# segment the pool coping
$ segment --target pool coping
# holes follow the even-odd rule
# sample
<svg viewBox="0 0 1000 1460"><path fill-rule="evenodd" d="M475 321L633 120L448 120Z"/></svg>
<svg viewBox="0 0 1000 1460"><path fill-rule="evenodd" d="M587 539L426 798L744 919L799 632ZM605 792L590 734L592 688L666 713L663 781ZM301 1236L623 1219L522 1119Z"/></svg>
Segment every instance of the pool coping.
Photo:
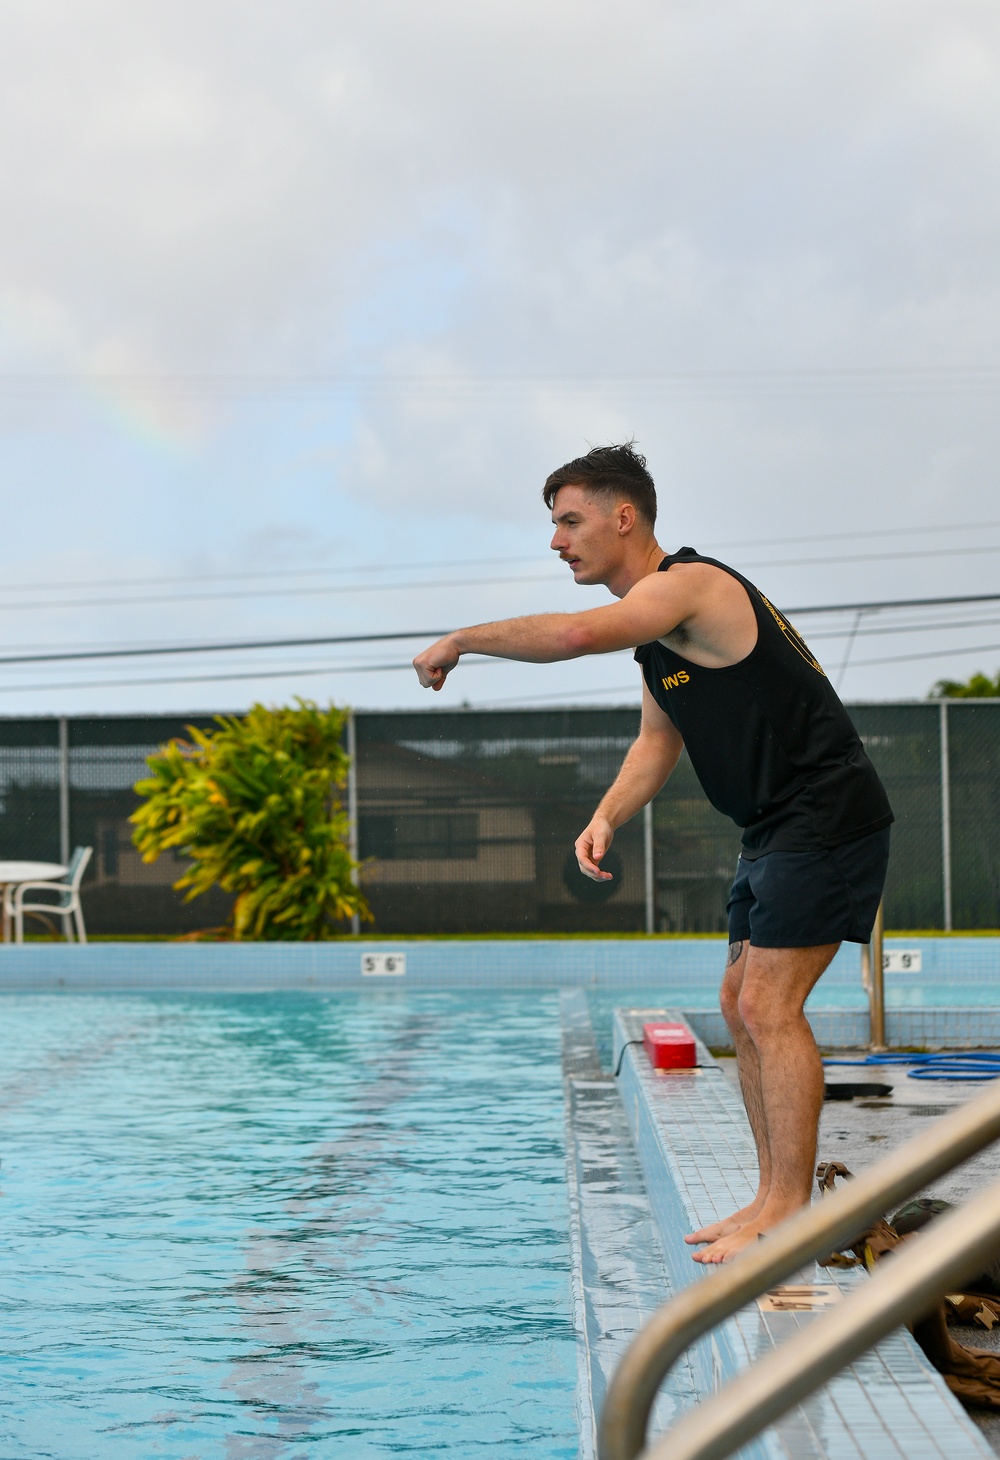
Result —
<svg viewBox="0 0 1000 1460"><path fill-rule="evenodd" d="M574 985L663 985L668 1002L713 1007L725 962L725 938L713 937L664 939L610 938L452 939L442 940L379 936L359 940L301 943L196 941L74 944L42 942L0 946L0 989L25 981L77 981L113 984L266 982L271 986L364 986L375 982L447 985L491 980L543 987ZM935 993L945 984L951 993L962 987L978 991L966 999L951 997L953 1004L1000 1003L1000 937L912 937L886 939L886 951L920 953L921 970L886 974L886 1000L889 1007L936 1003ZM825 1005L863 1005L859 945L843 945L817 988L816 1002ZM374 971L385 954L404 954L396 973Z"/></svg>
<svg viewBox="0 0 1000 1460"><path fill-rule="evenodd" d="M586 997L582 990L562 990L559 995L574 1321L577 1335L579 1460L597 1460L597 1420L612 1376L633 1338L671 1294L661 1242L614 1078L602 1069ZM658 1431L669 1427L681 1411L697 1401L698 1395L689 1361L678 1364L656 1398L653 1423Z"/></svg>
<svg viewBox="0 0 1000 1460"><path fill-rule="evenodd" d="M682 1239L685 1233L748 1201L754 1192L750 1172L756 1169L752 1138L738 1094L700 1038L697 1043L697 1070L654 1072L641 1046L642 1022L651 1018L680 1018L678 1010L615 1010L614 1059L620 1070L619 1089L660 1234L672 1286L677 1290L705 1278ZM904 1328L889 1336L739 1452L742 1460L769 1460L793 1454L797 1460L834 1454L885 1460L889 1457L948 1457L961 1437L963 1455L993 1457L993 1450ZM703 1396L711 1395L779 1341L794 1341L795 1328L809 1317L796 1314L767 1314L751 1303L689 1349ZM859 1273L809 1265L802 1279L849 1292L866 1279Z"/></svg>
<svg viewBox="0 0 1000 1460"><path fill-rule="evenodd" d="M729 1035L717 1005L724 946L722 938L641 942L637 940L386 940L339 943L35 943L0 946L0 994L154 992L210 994L424 989L503 990L601 988L620 990L624 998L652 996L681 1010L710 1049L729 1049ZM955 1048L1000 1045L1000 938L923 940L924 973L893 983L888 980L887 1041L893 1047ZM859 949L842 948L806 1008L818 1040L824 1048L863 1048L869 1041L868 1005L860 980ZM383 955L373 974L363 971L371 955ZM387 954L395 955L391 973L386 966Z"/></svg>

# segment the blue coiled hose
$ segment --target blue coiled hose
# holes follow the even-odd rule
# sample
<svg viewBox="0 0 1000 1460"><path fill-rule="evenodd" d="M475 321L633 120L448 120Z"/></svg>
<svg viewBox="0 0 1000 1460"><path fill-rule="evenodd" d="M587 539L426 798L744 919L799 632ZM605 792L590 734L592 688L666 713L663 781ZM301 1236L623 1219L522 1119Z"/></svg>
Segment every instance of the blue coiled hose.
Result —
<svg viewBox="0 0 1000 1460"><path fill-rule="evenodd" d="M907 1065L912 1067L908 1071L910 1078L926 1080L982 1081L1000 1077L1000 1053L977 1051L915 1054L895 1053L874 1053L861 1060L824 1059L824 1065L876 1066L881 1065Z"/></svg>

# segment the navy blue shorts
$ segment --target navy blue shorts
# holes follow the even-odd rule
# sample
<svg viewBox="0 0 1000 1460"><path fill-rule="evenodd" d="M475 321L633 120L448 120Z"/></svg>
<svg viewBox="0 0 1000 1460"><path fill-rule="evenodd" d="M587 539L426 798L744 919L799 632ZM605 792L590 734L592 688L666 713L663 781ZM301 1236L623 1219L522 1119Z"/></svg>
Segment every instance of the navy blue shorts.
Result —
<svg viewBox="0 0 1000 1460"><path fill-rule="evenodd" d="M887 828L825 851L793 852L773 851L750 861L741 856L727 906L730 942L749 941L752 946L767 948L808 947L845 941L869 943L885 880L891 831Z"/></svg>

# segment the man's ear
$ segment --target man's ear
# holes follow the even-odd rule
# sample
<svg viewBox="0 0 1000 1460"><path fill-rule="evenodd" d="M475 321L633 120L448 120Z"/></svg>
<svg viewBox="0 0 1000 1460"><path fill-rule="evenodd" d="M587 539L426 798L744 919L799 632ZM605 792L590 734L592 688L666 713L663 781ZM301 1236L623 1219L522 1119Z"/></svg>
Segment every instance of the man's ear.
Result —
<svg viewBox="0 0 1000 1460"><path fill-rule="evenodd" d="M636 513L634 508L630 503L626 502L620 505L618 511L618 517L619 525L618 527L619 535L624 536L632 530L635 524L636 518Z"/></svg>

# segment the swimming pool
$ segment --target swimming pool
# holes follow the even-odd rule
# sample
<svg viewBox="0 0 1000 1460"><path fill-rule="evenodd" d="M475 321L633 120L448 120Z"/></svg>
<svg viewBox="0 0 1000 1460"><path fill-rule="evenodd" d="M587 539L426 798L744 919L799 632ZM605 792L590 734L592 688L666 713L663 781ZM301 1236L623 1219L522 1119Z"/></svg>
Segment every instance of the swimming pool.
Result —
<svg viewBox="0 0 1000 1460"><path fill-rule="evenodd" d="M497 1455L568 1457L577 1455L576 1384L557 994L392 990L358 993L7 995L0 1071L3 1243L4 1382L0 1390L0 1456L12 1457L235 1457Z"/></svg>

